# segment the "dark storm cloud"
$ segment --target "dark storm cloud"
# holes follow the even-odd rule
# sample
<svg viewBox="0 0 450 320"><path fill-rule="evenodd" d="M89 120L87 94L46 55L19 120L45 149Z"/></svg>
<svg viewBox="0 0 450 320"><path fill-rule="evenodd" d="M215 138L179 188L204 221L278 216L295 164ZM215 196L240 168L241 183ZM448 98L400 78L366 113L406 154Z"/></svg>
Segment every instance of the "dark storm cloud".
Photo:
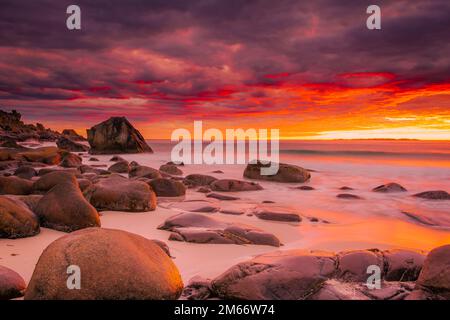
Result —
<svg viewBox="0 0 450 320"><path fill-rule="evenodd" d="M382 31L370 31L365 28L367 2L326 0L310 1L288 0L128 0L65 1L57 0L2 0L0 14L0 99L17 101L35 99L59 100L97 97L106 98L139 98L166 104L165 113L184 112L186 101L206 101L205 92L216 92L227 86L233 87L236 92L255 86L250 96L263 99L268 98L263 85L276 85L285 81L297 83L339 83L341 74L364 72L388 72L409 87L448 80L450 67L450 3L446 0L424 1L379 1L382 11ZM70 31L65 28L66 9L69 4L79 4L82 15L82 31ZM235 103L243 101L250 111L251 103L242 97L229 104L221 102L231 110L246 108ZM267 76L286 72L283 78ZM218 94L217 99L226 99L227 95Z"/></svg>

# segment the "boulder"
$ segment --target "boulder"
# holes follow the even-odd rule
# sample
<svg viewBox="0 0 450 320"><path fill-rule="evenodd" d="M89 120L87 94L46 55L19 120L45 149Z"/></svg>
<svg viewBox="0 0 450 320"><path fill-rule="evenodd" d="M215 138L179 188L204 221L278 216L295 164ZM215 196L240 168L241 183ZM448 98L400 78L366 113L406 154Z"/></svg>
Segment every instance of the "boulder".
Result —
<svg viewBox="0 0 450 320"><path fill-rule="evenodd" d="M87 130L87 137L91 147L90 152L92 154L106 154L129 153L134 153L153 152L151 148L148 146L140 132L134 128L128 120L124 117L111 117L111 118Z"/></svg>
<svg viewBox="0 0 450 320"><path fill-rule="evenodd" d="M427 255L418 279L416 284L420 287L424 288L441 297L444 299L450 299L450 245L445 245L434 249Z"/></svg>
<svg viewBox="0 0 450 320"><path fill-rule="evenodd" d="M99 228L89 228L72 233L56 240L46 248L39 259L25 294L25 300L177 300L182 291L183 285L179 271L168 255L154 242L138 235L123 231ZM67 288L67 268L72 265L77 265L81 271L81 282L79 290L72 290Z"/></svg>
<svg viewBox="0 0 450 320"><path fill-rule="evenodd" d="M86 198L93 206L99 210L125 211L136 212L142 212L155 210L156 206L156 196L149 186L149 185L142 181L130 180L117 174L112 174L110 177L99 179L84 192Z"/></svg>
<svg viewBox="0 0 450 320"><path fill-rule="evenodd" d="M227 192L246 191L251 191L262 190L263 188L258 184L254 182L250 182L232 179L221 179L215 181L210 184L212 190L215 191Z"/></svg>
<svg viewBox="0 0 450 320"><path fill-rule="evenodd" d="M33 189L35 193L45 193L51 189L58 184L68 182L75 184L77 183L76 177L73 173L64 171L65 170L58 170L60 171L55 171L48 173L44 175L34 182Z"/></svg>
<svg viewBox="0 0 450 320"><path fill-rule="evenodd" d="M83 144L75 142L70 139L66 137L60 137L56 142L58 148L73 152L85 152L89 150L89 147Z"/></svg>
<svg viewBox="0 0 450 320"><path fill-rule="evenodd" d="M61 167L68 168L75 168L79 167L82 163L82 159L81 157L77 155L72 153L67 153L63 158L60 164Z"/></svg>
<svg viewBox="0 0 450 320"><path fill-rule="evenodd" d="M211 280L209 279L205 279L199 276L194 276L196 277L191 278L186 286L183 290L182 299L191 300L206 300L214 294L212 293Z"/></svg>
<svg viewBox="0 0 450 320"><path fill-rule="evenodd" d="M87 173L93 173L97 175L108 175L112 173L110 171L99 168L92 166L86 165L82 165L78 168L82 174Z"/></svg>
<svg viewBox="0 0 450 320"><path fill-rule="evenodd" d="M162 225L157 228L172 231L176 236L171 235L170 240L174 240L198 243L233 244L248 244L280 246L280 242L278 238L271 234L251 226L241 224L227 223L218 220L211 217L196 213L182 213L175 216L168 218Z"/></svg>
<svg viewBox="0 0 450 320"><path fill-rule="evenodd" d="M32 211L22 202L18 200L14 200L5 196L0 196L0 238L7 238L12 239L33 236L40 232L39 222L38 219Z"/></svg>
<svg viewBox="0 0 450 320"><path fill-rule="evenodd" d="M89 179L85 179L84 178L80 179L77 179L78 185L80 189L82 192L88 188L92 185L92 183Z"/></svg>
<svg viewBox="0 0 450 320"><path fill-rule="evenodd" d="M80 229L92 227L100 227L100 219L97 210L85 199L78 186L77 182L67 181L57 184L48 191L36 205L35 212L38 216L42 226L65 232L71 232Z"/></svg>
<svg viewBox="0 0 450 320"><path fill-rule="evenodd" d="M191 174L187 176L186 176L184 180L184 183L189 186L195 187L200 186L207 186L218 179L212 176L200 174Z"/></svg>
<svg viewBox="0 0 450 320"><path fill-rule="evenodd" d="M156 194L156 196L167 197L173 197L184 196L186 193L186 188L184 184L178 181L170 179L162 178L158 178L152 180L148 183L152 189Z"/></svg>
<svg viewBox="0 0 450 320"><path fill-rule="evenodd" d="M303 183L309 180L311 176L309 171L301 167L294 165L279 163L279 168L278 172L274 175L261 175L261 168L270 167L271 163L264 164L258 160L257 162L253 163L252 162L248 163L243 175L245 178L271 181L291 183L295 182L298 183Z"/></svg>
<svg viewBox="0 0 450 320"><path fill-rule="evenodd" d="M129 177L135 177L139 178L141 177L151 179L162 178L162 176L160 172L156 169L150 167L137 165L132 167L131 168L129 172Z"/></svg>
<svg viewBox="0 0 450 320"><path fill-rule="evenodd" d="M390 281L416 281L422 268L425 259L425 255L418 252L407 250L398 249L389 250L383 251L383 255L385 263L385 280Z"/></svg>
<svg viewBox="0 0 450 320"><path fill-rule="evenodd" d="M8 300L20 297L22 297L25 290L26 286L24 279L20 275L14 271L10 269L0 265L0 300Z"/></svg>
<svg viewBox="0 0 450 320"><path fill-rule="evenodd" d="M161 171L167 173L171 175L181 175L183 174L182 170L179 169L176 165L172 164L164 164L166 165L161 165L159 169Z"/></svg>
<svg viewBox="0 0 450 320"><path fill-rule="evenodd" d="M339 266L337 276L340 279L347 282L366 282L371 273L367 273L367 268L372 265L378 266L383 272L384 268L383 256L379 251L375 250L372 251L368 250L355 250L351 251L342 252L337 255L339 260Z"/></svg>
<svg viewBox="0 0 450 320"><path fill-rule="evenodd" d="M20 178L25 179L30 179L36 176L37 176L37 172L33 167L29 166L20 166L14 171L14 175Z"/></svg>
<svg viewBox="0 0 450 320"><path fill-rule="evenodd" d="M405 192L407 191L404 187L399 184L395 183L390 183L382 185L376 187L371 191L384 193L401 192Z"/></svg>
<svg viewBox="0 0 450 320"><path fill-rule="evenodd" d="M26 195L31 194L33 186L33 182L29 180L20 178L15 176L3 177L0 176L0 194L24 195Z"/></svg>
<svg viewBox="0 0 450 320"><path fill-rule="evenodd" d="M35 209L39 201L40 201L43 196L41 195L36 194L33 194L29 195L9 195L5 196L16 202L19 201L19 203L22 203L25 204L33 213Z"/></svg>
<svg viewBox="0 0 450 320"><path fill-rule="evenodd" d="M108 171L116 173L128 173L130 169L128 161L124 160L120 161L118 161L112 165L108 168Z"/></svg>
<svg viewBox="0 0 450 320"><path fill-rule="evenodd" d="M109 161L116 162L122 161L126 161L125 159L120 156L116 155L117 156L113 156Z"/></svg>
<svg viewBox="0 0 450 320"><path fill-rule="evenodd" d="M212 288L214 293L221 299L244 300L302 300L313 294L319 290L325 281L334 275L337 263L336 258L331 254L322 252L299 250L291 250L287 251L280 251L264 254L245 262L240 263L232 267L216 278L212 282Z"/></svg>
<svg viewBox="0 0 450 320"><path fill-rule="evenodd" d="M445 191L439 190L435 191L429 191L423 192L413 195L415 197L432 200L450 200L450 194Z"/></svg>

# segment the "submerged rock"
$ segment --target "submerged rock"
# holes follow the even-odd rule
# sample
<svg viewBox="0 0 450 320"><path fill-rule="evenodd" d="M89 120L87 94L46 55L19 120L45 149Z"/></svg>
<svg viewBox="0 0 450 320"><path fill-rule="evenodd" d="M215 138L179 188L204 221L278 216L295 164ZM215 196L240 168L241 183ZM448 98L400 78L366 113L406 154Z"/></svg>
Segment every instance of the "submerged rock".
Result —
<svg viewBox="0 0 450 320"><path fill-rule="evenodd" d="M90 152L92 154L104 154L127 153L134 153L153 152L151 148L148 146L140 132L134 128L128 120L124 117L112 117L107 120L94 126L90 129L87 130L87 135L89 143L91 147Z"/></svg>
<svg viewBox="0 0 450 320"><path fill-rule="evenodd" d="M382 185L376 187L371 191L384 193L399 192L405 192L407 191L404 187L399 184L395 183L390 183Z"/></svg>
<svg viewBox="0 0 450 320"><path fill-rule="evenodd" d="M142 166L138 165L136 166L130 167L129 176L130 177L154 179L158 178L162 178L162 176L159 170L146 166Z"/></svg>
<svg viewBox="0 0 450 320"><path fill-rule="evenodd" d="M294 210L287 208L280 207L274 206L260 206L254 209L254 213L259 219L266 220L278 221L287 222L299 222L302 220L299 214Z"/></svg>
<svg viewBox="0 0 450 320"><path fill-rule="evenodd" d="M124 231L99 228L90 228L75 232L60 238L49 245L41 255L25 294L25 300L177 300L181 293L183 288L182 279L177 268L170 258L158 244L141 236ZM71 264L79 267L81 271L81 285L79 290L72 290L67 288L67 269Z"/></svg>
<svg viewBox="0 0 450 320"><path fill-rule="evenodd" d="M439 190L435 191L430 191L422 192L414 195L412 196L425 199L436 200L450 200L450 194L445 191Z"/></svg>
<svg viewBox="0 0 450 320"><path fill-rule="evenodd" d="M245 177L250 179L254 179L271 181L291 183L292 182L304 183L310 179L311 175L309 171L301 167L289 164L279 163L279 168L278 172L274 175L261 175L261 169L265 167L270 167L271 163L265 164L259 161L255 163L248 163L243 175Z"/></svg>
<svg viewBox="0 0 450 320"><path fill-rule="evenodd" d="M210 193L206 195L206 197L211 198L217 199L220 200L228 201L239 200L240 198L232 196L226 195L215 193Z"/></svg>
<svg viewBox="0 0 450 320"><path fill-rule="evenodd" d="M363 200L363 198L357 195L345 193L341 194L339 194L335 197L342 199L355 200Z"/></svg>
<svg viewBox="0 0 450 320"><path fill-rule="evenodd" d="M253 191L262 190L263 188L258 184L254 182L250 182L232 179L220 179L222 180L217 180L211 183L210 186L213 191L229 192L246 191Z"/></svg>

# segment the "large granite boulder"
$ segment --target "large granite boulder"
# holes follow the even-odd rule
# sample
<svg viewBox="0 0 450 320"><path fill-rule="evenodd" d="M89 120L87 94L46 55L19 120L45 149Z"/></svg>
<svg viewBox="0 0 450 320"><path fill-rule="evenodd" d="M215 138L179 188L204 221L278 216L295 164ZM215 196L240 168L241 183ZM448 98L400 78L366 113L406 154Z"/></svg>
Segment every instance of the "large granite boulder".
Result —
<svg viewBox="0 0 450 320"><path fill-rule="evenodd" d="M23 296L26 286L25 282L19 274L14 271L10 269L0 265L0 300L7 300L17 298Z"/></svg>
<svg viewBox="0 0 450 320"><path fill-rule="evenodd" d="M299 300L304 299L318 291L326 280L333 276L336 270L337 262L335 256L329 253L321 252L298 250L291 250L287 251L279 251L258 256L248 261L237 264L213 280L212 285L213 290L218 297L223 299L254 300Z"/></svg>
<svg viewBox="0 0 450 320"><path fill-rule="evenodd" d="M209 185L218 179L212 176L201 174L191 174L187 176L186 176L184 180L184 183L189 186L193 187L202 186L207 186Z"/></svg>
<svg viewBox="0 0 450 320"><path fill-rule="evenodd" d="M85 199L78 186L78 182L66 181L57 184L48 191L36 205L35 212L38 216L42 226L65 232L71 232L75 230L92 227L100 227L100 219L97 210Z"/></svg>
<svg viewBox="0 0 450 320"><path fill-rule="evenodd" d="M118 174L111 174L110 177L97 179L94 183L84 191L85 196L92 205L99 210L125 211L134 212L142 212L155 210L156 206L156 196L154 192L146 182L134 180L130 180Z"/></svg>
<svg viewBox="0 0 450 320"><path fill-rule="evenodd" d="M53 242L46 248L39 259L25 294L25 300L176 300L182 292L183 284L179 271L171 259L158 244L141 236L124 231L99 228L89 228L72 233ZM67 285L68 279L67 271L69 266L78 266L81 273L80 290L68 289Z"/></svg>
<svg viewBox="0 0 450 320"><path fill-rule="evenodd" d="M134 128L128 120L124 117L111 117L111 118L99 124L98 124L87 130L87 135L89 143L91 147L90 152L92 154L106 154L129 153L134 153L153 152L151 148L148 146L140 132Z"/></svg>
<svg viewBox="0 0 450 320"><path fill-rule="evenodd" d="M301 167L294 165L279 163L279 167L278 172L274 175L261 175L261 169L265 167L270 167L272 163L264 163L257 161L253 163L248 163L243 175L245 178L252 179L272 181L280 182L293 183L303 183L309 180L311 176L309 171Z"/></svg>
<svg viewBox="0 0 450 320"><path fill-rule="evenodd" d="M19 200L12 199L5 196L0 196L0 238L8 238L12 239L33 236L40 232L39 222L36 216L27 206L27 205Z"/></svg>

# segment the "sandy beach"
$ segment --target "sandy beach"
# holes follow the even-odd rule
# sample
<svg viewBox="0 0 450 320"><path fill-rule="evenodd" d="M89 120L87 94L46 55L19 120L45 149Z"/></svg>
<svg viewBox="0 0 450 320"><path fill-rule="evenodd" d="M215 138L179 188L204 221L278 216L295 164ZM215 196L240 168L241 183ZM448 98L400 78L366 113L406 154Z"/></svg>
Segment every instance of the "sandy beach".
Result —
<svg viewBox="0 0 450 320"><path fill-rule="evenodd" d="M283 245L280 250L297 249L310 249L336 252L346 250L377 248L382 249L399 248L420 251L425 253L434 248L450 242L449 205L447 201L428 201L411 197L413 193L429 189L448 189L449 168L425 166L412 162L407 166L380 162L353 163L347 159L324 159L320 161L306 157L302 160L290 157L289 162L313 169L312 178L306 185L314 187L311 191L298 190L293 187L306 184L282 184L274 182L259 182L264 189L259 191L231 192L227 193L241 198L235 201L222 201L209 198L193 189L188 189L185 197L169 198L159 197L156 211L137 213L110 211L101 211L101 223L103 228L119 229L137 234L149 239L157 239L166 242L185 283L195 275L213 279L232 266L260 254L279 250L273 246L255 245L208 244L168 241L169 232L156 228L168 218L183 211L183 203L189 202L214 205L222 209L245 211L243 215L231 215L218 212L204 213L222 221L247 224L272 233L279 238ZM0 264L16 271L28 282L43 250L52 242L66 233L43 228L37 236L19 239L0 239ZM299 213L303 219L300 223L268 221L246 215L267 200L274 201L273 206L289 209ZM188 165L181 167L184 174L201 173L221 178L241 179L245 165L215 165L211 166ZM124 159L156 168L170 160L168 150L169 143L159 145L148 142L156 149L154 154L121 155ZM370 191L374 187L387 181L396 181L408 188L408 193L380 194ZM434 218L442 225L431 226L421 224L401 212L412 210ZM356 201L335 198L341 186L350 186L356 190L352 192L365 199ZM82 156L84 164L111 166L110 155L97 155L98 162L89 161L90 156L86 152ZM317 218L319 222L310 221L311 216ZM211 173L219 169L224 173Z"/></svg>

